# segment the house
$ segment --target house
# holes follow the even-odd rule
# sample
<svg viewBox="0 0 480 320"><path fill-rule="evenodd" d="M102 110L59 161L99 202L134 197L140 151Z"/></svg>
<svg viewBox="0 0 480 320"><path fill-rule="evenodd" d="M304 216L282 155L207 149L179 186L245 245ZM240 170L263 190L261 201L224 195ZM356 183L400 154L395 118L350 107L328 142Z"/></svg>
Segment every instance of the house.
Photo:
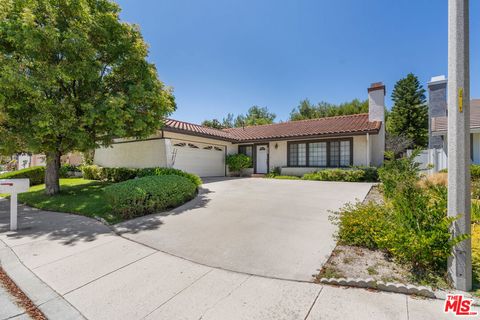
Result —
<svg viewBox="0 0 480 320"><path fill-rule="evenodd" d="M448 108L447 107L447 78L444 76L432 77L428 85L429 98L428 102L429 114L429 149L434 150L442 150L443 161L441 161L442 165L438 168L440 170L446 167L447 149ZM480 99L471 99L470 104L470 148L472 163L480 164Z"/></svg>
<svg viewBox="0 0 480 320"><path fill-rule="evenodd" d="M385 106L385 86L381 83L375 83L368 89L369 105L369 113L281 123L220 130L171 119L167 119L163 128L155 135L143 140L125 139L116 139L111 147L100 148L95 151L94 164L106 167L171 167L195 173L204 177L229 175L225 163L225 155L230 154L242 153L252 157L253 163L250 173L262 174L270 172L275 168L280 168L283 175L300 175L304 173L332 167L369 166L379 166L383 163L385 144L384 110Z"/></svg>

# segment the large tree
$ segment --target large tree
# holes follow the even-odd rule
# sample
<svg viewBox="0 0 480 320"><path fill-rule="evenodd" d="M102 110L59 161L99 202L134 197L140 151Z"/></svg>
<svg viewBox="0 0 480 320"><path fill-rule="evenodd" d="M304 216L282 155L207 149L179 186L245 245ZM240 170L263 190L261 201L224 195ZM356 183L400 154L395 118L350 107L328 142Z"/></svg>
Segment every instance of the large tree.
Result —
<svg viewBox="0 0 480 320"><path fill-rule="evenodd" d="M217 129L222 129L236 127L251 126L268 124L272 124L276 118L275 114L270 112L267 107L252 106L245 115L241 114L236 117L230 113L224 118L220 122L218 119L206 120L202 121L202 125L205 126Z"/></svg>
<svg viewBox="0 0 480 320"><path fill-rule="evenodd" d="M412 141L414 146L419 147L425 147L428 143L428 109L426 102L425 91L417 78L414 74L410 73L405 78L401 79L395 84L392 96L393 106L387 121L387 130L390 136L404 136Z"/></svg>
<svg viewBox="0 0 480 320"><path fill-rule="evenodd" d="M234 125L235 127L250 126L269 124L273 123L276 117L276 115L270 112L267 107L252 106L245 115L239 115L235 120Z"/></svg>
<svg viewBox="0 0 480 320"><path fill-rule="evenodd" d="M308 99L303 99L299 104L295 110L294 108L290 114L290 120L293 121L299 120L312 119L335 116L342 115L348 115L355 114L364 113L368 112L368 100L361 101L357 99L347 102L339 104L333 104L326 102L320 102L316 105L311 103Z"/></svg>
<svg viewBox="0 0 480 320"><path fill-rule="evenodd" d="M46 193L52 195L59 191L59 168L61 155L74 150L84 151L101 145L108 146L117 137L145 137L156 131L162 124L162 119L175 109L175 102L170 90L159 80L154 65L146 61L148 50L137 26L120 21L118 5L108 0L1 0L0 8L0 151L4 153L26 151L46 154L47 161L46 176Z"/></svg>

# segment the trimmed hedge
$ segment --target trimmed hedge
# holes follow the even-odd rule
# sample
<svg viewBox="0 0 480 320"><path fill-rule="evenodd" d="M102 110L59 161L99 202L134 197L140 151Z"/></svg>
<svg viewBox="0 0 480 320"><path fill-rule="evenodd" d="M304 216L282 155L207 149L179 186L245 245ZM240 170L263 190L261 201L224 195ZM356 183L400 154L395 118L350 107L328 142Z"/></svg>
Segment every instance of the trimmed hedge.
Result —
<svg viewBox="0 0 480 320"><path fill-rule="evenodd" d="M102 180L114 182L121 182L136 178L139 178L148 176L152 176L175 175L184 177L192 181L197 187L201 185L202 181L199 176L176 169L172 168L165 168L161 167L155 168L126 168L122 167L114 168L100 167L96 165L86 165L81 167L84 179L97 180Z"/></svg>
<svg viewBox="0 0 480 320"><path fill-rule="evenodd" d="M192 181L184 177L176 175L164 175L162 176L148 176L136 179L129 180L108 186L104 190L107 200L111 207L114 214L118 214L125 219L129 219L161 211L178 206L195 197L197 187Z"/></svg>
<svg viewBox="0 0 480 320"><path fill-rule="evenodd" d="M43 166L35 166L33 167L27 168L15 171L5 173L0 175L0 179L15 179L26 178L30 179L30 186L44 184L45 178L45 167Z"/></svg>
<svg viewBox="0 0 480 320"><path fill-rule="evenodd" d="M378 180L377 168L371 167L367 167L363 168L341 169L330 169L320 170L316 172L304 174L302 178L304 180L329 181L361 182L374 182Z"/></svg>

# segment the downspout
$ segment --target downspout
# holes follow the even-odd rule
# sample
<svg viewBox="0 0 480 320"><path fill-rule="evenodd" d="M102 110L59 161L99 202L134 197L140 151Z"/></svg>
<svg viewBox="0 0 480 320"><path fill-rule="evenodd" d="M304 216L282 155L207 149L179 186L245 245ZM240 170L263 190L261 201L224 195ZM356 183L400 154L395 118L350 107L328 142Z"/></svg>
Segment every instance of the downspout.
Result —
<svg viewBox="0 0 480 320"><path fill-rule="evenodd" d="M370 162L370 135L367 131L366 136L366 141L367 145L366 152L367 152L366 159L367 166L370 167L371 163Z"/></svg>

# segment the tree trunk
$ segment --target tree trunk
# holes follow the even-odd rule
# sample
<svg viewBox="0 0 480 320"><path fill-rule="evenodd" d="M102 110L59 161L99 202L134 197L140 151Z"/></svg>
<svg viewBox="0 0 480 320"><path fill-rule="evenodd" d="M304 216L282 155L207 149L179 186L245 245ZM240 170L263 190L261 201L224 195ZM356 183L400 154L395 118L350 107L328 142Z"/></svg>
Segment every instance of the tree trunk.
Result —
<svg viewBox="0 0 480 320"><path fill-rule="evenodd" d="M61 155L59 151L54 152L48 152L46 155L46 161L45 184L45 193L48 195L53 195L57 194L60 190L59 179L60 159Z"/></svg>

